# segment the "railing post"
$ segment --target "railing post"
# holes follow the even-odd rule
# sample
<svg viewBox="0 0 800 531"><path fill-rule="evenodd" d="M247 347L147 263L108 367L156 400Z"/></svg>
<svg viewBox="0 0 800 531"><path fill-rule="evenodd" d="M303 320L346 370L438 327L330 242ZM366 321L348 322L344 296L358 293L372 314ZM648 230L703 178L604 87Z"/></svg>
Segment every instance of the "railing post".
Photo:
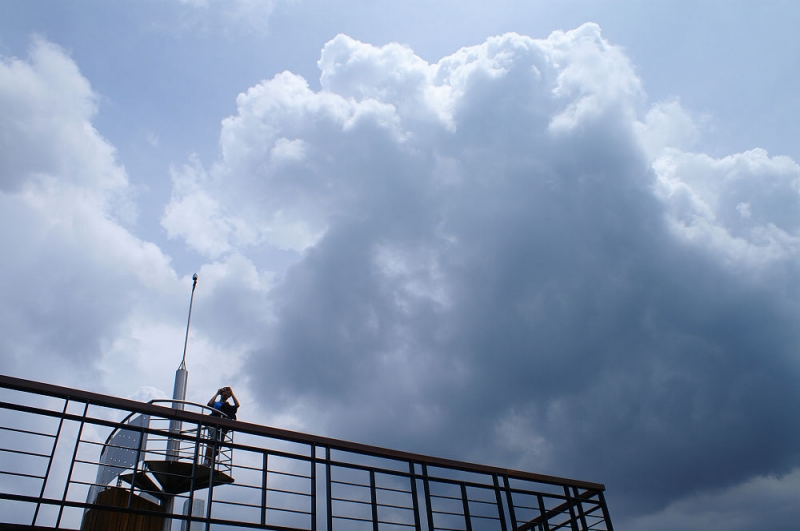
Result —
<svg viewBox="0 0 800 531"><path fill-rule="evenodd" d="M310 509L311 517L311 530L316 531L317 527L317 487L318 489L317 480L317 445L312 443L311 445L310 478L311 483L310 492L311 505Z"/></svg>
<svg viewBox="0 0 800 531"><path fill-rule="evenodd" d="M470 514L469 506L469 502L466 485L463 482L460 486L461 488L462 504L464 515L465 521L466 531L472 531L472 524Z"/></svg>
<svg viewBox="0 0 800 531"><path fill-rule="evenodd" d="M565 496L565 500L570 516L570 524L572 531L578 531L577 519L574 508L574 502L570 493L569 487L565 484L563 488Z"/></svg>
<svg viewBox="0 0 800 531"><path fill-rule="evenodd" d="M55 454L64 422L64 415L66 414L69 401L65 399L64 405L52 447L48 461L39 496L39 500L37 503L31 523L32 526L36 525L36 522L41 505L41 500L43 499L49 476L52 466L53 459Z"/></svg>
<svg viewBox="0 0 800 531"><path fill-rule="evenodd" d="M423 481L424 492L425 494L426 505L427 527L429 531L434 530L433 513L431 499L429 480L426 463L422 463Z"/></svg>
<svg viewBox="0 0 800 531"><path fill-rule="evenodd" d="M517 522L513 500L512 494L509 481L508 476L504 475L503 478L503 482L505 489L506 494L506 498L509 510L509 516L512 530L517 528Z"/></svg>
<svg viewBox="0 0 800 531"><path fill-rule="evenodd" d="M266 525L268 481L268 452L264 451L262 460L263 464L262 482L261 505L261 525L264 526Z"/></svg>
<svg viewBox="0 0 800 531"><path fill-rule="evenodd" d="M62 503L59 509L56 525L57 528L60 527L61 519L62 517L67 495L71 482L78 450L81 441L83 428L85 424L89 403L85 402L76 440L65 486L62 498Z"/></svg>
<svg viewBox="0 0 800 531"><path fill-rule="evenodd" d="M601 508L606 526L606 531L613 531L613 527L611 521L607 505L602 491L598 491L598 497L600 501Z"/></svg>
<svg viewBox="0 0 800 531"><path fill-rule="evenodd" d="M378 519L377 494L376 488L375 473L374 469L369 469L370 487L370 491L371 511L372 517L373 531L379 531Z"/></svg>
<svg viewBox="0 0 800 531"><path fill-rule="evenodd" d="M497 474L492 474L492 477L495 494L495 497L498 510L498 517L501 523L501 531L507 531L505 512L503 506L503 502L500 490L499 480L498 479Z"/></svg>
<svg viewBox="0 0 800 531"><path fill-rule="evenodd" d="M330 446L325 446L326 458L326 497L327 519L327 527L326 531L333 531L333 517L332 494L332 474L331 457Z"/></svg>
<svg viewBox="0 0 800 531"><path fill-rule="evenodd" d="M409 468L411 487L413 509L415 526L415 531L421 531L421 520L419 512L419 503L417 487L416 470L414 461L409 461Z"/></svg>
<svg viewBox="0 0 800 531"><path fill-rule="evenodd" d="M577 487L572 487L575 504L577 508L578 513L578 517L582 527L582 531L588 531L588 526L580 495Z"/></svg>
<svg viewBox="0 0 800 531"><path fill-rule="evenodd" d="M550 531L549 518L548 520L547 510L545 506L543 496L540 494L536 494L537 498L541 516L542 520L542 527L543 531Z"/></svg>

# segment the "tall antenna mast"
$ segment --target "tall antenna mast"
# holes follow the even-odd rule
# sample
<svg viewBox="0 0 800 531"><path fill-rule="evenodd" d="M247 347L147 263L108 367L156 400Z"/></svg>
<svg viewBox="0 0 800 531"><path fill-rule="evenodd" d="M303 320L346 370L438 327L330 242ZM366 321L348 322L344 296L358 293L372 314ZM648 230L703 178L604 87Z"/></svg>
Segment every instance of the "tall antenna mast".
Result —
<svg viewBox="0 0 800 531"><path fill-rule="evenodd" d="M193 297L194 293L197 283L198 277L196 273L193 276L193 284L191 293L189 310L186 330L184 347L182 360L179 368L185 368L186 350L187 352L188 338L189 330L191 318L193 302Z"/></svg>
<svg viewBox="0 0 800 531"><path fill-rule="evenodd" d="M198 278L196 272L193 276L193 284L191 294L185 338L183 354L181 362L176 372L173 395L173 399L178 400L185 400L188 375L185 362L188 342L188 337L191 319L193 302L193 298ZM172 407L178 407L175 403ZM182 410L182 403L180 407Z"/></svg>
<svg viewBox="0 0 800 531"><path fill-rule="evenodd" d="M194 293L197 283L198 277L196 273L193 276L193 284L191 294L182 360L176 372L174 386L172 408L183 410L186 393L188 377L188 373L185 361L188 342L188 337L192 311ZM182 430L182 421L172 419L169 424L169 430L171 435L168 439L166 461L177 461L180 453L180 440L172 436L172 434L179 434ZM170 495L165 501L165 509L167 513L173 512L174 496ZM165 517L162 530L167 531L171 529L172 520Z"/></svg>

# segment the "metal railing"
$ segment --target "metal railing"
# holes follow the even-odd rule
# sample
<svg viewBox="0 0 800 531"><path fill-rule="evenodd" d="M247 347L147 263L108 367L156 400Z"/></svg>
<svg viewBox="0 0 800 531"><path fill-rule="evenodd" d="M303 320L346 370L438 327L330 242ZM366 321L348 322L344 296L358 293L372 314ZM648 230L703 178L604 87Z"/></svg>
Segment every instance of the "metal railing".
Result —
<svg viewBox="0 0 800 531"><path fill-rule="evenodd" d="M217 430L214 426L192 425L186 430L182 422L171 419L152 419L140 415L134 418L135 412L131 412L120 422L120 426L113 430L104 443L101 459L110 449L131 449L126 445L114 444L114 440L121 437L125 439L126 432L131 432L131 426L140 426L145 418L149 426L154 428L159 435L152 435L146 439L146 444L152 454L161 455L163 459L190 463L196 460L198 444L203 443L199 455L210 457L214 452L214 464L216 469L229 474L232 472L232 452L230 446L233 442L233 430ZM212 407L184 400L170 399L153 399L146 404L170 404L174 407L202 414L208 414L222 418L228 418L225 413ZM132 437L136 438L135 429ZM169 433L164 437L163 432ZM140 460L145 457L140 455Z"/></svg>
<svg viewBox="0 0 800 531"><path fill-rule="evenodd" d="M601 484L484 466L375 447L204 415L203 405L198 411L147 404L0 375L0 525L68 529L107 528L111 519L125 520L129 529L221 529L254 528L281 531L556 531L613 531ZM237 434L220 441L211 437L208 429Z"/></svg>

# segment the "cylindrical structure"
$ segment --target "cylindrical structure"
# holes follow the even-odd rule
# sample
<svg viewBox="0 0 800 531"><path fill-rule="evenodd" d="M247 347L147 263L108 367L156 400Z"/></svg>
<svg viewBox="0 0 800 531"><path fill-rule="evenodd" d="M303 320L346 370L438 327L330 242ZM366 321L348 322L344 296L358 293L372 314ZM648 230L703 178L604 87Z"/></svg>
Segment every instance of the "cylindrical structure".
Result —
<svg viewBox="0 0 800 531"><path fill-rule="evenodd" d="M186 397L186 393L188 377L188 372L183 363L176 371L173 394L173 399L183 401ZM183 405L178 403L173 403L173 408L183 409Z"/></svg>
<svg viewBox="0 0 800 531"><path fill-rule="evenodd" d="M173 399L177 401L172 404L173 409L183 409L183 401L185 400L188 377L188 372L182 363L176 372L173 395ZM171 437L168 439L167 452L167 460L175 461L179 459L180 439ZM180 433L182 426L182 421L171 420L169 427L170 433Z"/></svg>

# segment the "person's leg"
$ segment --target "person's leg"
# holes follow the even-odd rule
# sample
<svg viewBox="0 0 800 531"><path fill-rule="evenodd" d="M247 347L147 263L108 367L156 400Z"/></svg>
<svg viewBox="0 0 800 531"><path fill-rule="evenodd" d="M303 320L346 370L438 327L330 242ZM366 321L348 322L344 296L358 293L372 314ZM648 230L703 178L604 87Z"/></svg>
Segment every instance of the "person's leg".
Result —
<svg viewBox="0 0 800 531"><path fill-rule="evenodd" d="M206 448L204 466L211 466L212 460L214 456L214 448L216 445L218 430L212 427L208 427L208 438L206 444Z"/></svg>

